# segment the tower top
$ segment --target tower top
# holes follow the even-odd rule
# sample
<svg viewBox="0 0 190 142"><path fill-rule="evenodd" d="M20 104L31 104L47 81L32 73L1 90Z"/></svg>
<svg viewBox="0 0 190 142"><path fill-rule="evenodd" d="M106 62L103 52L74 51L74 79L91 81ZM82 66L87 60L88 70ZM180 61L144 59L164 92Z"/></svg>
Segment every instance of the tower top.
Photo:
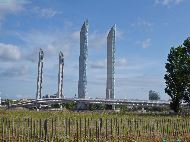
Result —
<svg viewBox="0 0 190 142"><path fill-rule="evenodd" d="M39 60L43 60L44 54L42 49L40 48L39 56Z"/></svg>
<svg viewBox="0 0 190 142"><path fill-rule="evenodd" d="M111 29L112 30L114 30L115 32L116 28L116 24L114 24Z"/></svg>
<svg viewBox="0 0 190 142"><path fill-rule="evenodd" d="M64 54L60 51L59 55L63 57L64 57Z"/></svg>
<svg viewBox="0 0 190 142"><path fill-rule="evenodd" d="M115 36L116 28L116 24L114 24L109 31L108 36L106 37L111 37Z"/></svg>
<svg viewBox="0 0 190 142"><path fill-rule="evenodd" d="M83 24L82 27L83 28L88 28L89 23L88 25L88 19L86 19Z"/></svg>

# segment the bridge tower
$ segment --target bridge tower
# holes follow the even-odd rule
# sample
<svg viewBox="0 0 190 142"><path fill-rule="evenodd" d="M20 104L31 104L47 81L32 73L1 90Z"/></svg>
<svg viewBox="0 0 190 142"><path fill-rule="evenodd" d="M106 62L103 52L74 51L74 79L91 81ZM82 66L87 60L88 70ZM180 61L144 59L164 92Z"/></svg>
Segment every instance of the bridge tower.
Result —
<svg viewBox="0 0 190 142"><path fill-rule="evenodd" d="M43 98L42 97L42 88L43 74L43 66L44 54L42 49L40 49L39 55L38 66L38 70L37 83L37 87L36 100Z"/></svg>
<svg viewBox="0 0 190 142"><path fill-rule="evenodd" d="M106 95L106 99L113 99L115 98L114 91L115 81L114 77L115 73L115 50L116 34L116 25L114 25L109 32L107 38L107 80Z"/></svg>
<svg viewBox="0 0 190 142"><path fill-rule="evenodd" d="M82 26L80 33L80 48L79 65L79 73L78 90L78 98L85 98L87 94L87 78L86 74L87 64L88 48L88 21L86 20Z"/></svg>
<svg viewBox="0 0 190 142"><path fill-rule="evenodd" d="M58 87L57 98L63 98L64 97L63 94L63 73L64 69L63 71L64 65L64 56L62 52L60 50L59 57L59 65L58 80Z"/></svg>

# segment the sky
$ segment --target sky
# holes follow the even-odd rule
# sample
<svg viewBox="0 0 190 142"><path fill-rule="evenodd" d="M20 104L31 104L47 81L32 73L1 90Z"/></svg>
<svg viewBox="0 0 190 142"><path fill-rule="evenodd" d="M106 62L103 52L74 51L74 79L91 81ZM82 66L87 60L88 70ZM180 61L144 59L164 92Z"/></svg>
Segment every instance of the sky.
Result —
<svg viewBox="0 0 190 142"><path fill-rule="evenodd" d="M148 94L150 90L154 90L160 94L161 99L166 100L170 99L164 91L165 85L164 74L166 73L165 64L167 61L167 56L171 47L176 47L182 44L185 39L190 36L190 11L189 13L190 0L95 0L53 0L0 0L0 96L3 98L35 98L36 93L38 52L41 47L44 52L44 60L43 83L42 94L56 94L58 86L57 84L58 78L58 57L59 51L63 52L65 57L64 76L64 97L71 98L78 94L78 75L80 40L80 29L86 18L89 22L89 33L87 69L87 87L88 93L86 97L97 98L105 98L106 94L106 39L108 32L113 25L116 24L116 49L115 58L116 62L115 69L115 99L148 99Z"/></svg>

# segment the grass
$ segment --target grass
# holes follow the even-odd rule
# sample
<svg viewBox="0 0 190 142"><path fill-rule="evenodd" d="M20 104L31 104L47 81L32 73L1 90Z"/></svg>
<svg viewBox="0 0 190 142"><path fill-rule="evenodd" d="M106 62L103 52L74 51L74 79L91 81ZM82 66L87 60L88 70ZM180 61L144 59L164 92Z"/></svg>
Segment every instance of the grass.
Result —
<svg viewBox="0 0 190 142"><path fill-rule="evenodd" d="M0 117L1 123L0 127L1 131L0 135L2 135L2 130L3 124L5 130L3 131L14 133L16 134L15 139L21 137L19 133L17 137L16 132L24 133L23 135L27 136L30 134L31 139L37 140L41 137L41 133L45 134L45 120L47 120L47 126L48 138L54 141L64 140L65 141L102 141L126 141L133 142L131 141L144 142L157 142L166 140L167 141L175 141L179 140L184 141L190 141L190 121L189 116L184 116L186 117L176 115L174 116L149 115L131 114L112 113L102 112L101 113L95 112L71 112L66 110L62 111L42 111L14 110L5 110L1 109L0 112ZM2 122L4 118L4 125ZM35 128L36 133L33 132Z"/></svg>

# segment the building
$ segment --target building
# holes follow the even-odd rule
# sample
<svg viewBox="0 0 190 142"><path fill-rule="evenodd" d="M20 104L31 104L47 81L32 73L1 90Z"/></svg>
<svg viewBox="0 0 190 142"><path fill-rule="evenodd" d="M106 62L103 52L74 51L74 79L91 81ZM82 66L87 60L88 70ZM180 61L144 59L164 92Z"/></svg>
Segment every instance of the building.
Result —
<svg viewBox="0 0 190 142"><path fill-rule="evenodd" d="M88 47L88 21L86 20L82 26L80 33L80 48L79 65L79 73L78 90L78 98L85 98L87 94L87 77L86 73L87 65Z"/></svg>
<svg viewBox="0 0 190 142"><path fill-rule="evenodd" d="M114 79L115 69L114 65L115 67L115 48L116 36L115 38L116 34L116 26L114 25L109 32L107 38L107 77L106 94L106 99L113 99L115 98L114 91L115 80Z"/></svg>

